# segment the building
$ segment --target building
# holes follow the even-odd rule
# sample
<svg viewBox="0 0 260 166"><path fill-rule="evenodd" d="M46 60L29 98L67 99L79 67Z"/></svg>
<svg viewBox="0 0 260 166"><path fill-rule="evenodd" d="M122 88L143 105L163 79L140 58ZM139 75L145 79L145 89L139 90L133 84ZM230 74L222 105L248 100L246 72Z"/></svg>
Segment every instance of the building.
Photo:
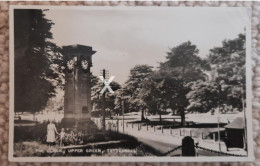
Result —
<svg viewBox="0 0 260 166"><path fill-rule="evenodd" d="M233 121L224 127L226 131L226 135L225 142L228 148L246 148L245 145L247 144L246 141L245 123L243 118L242 117L238 117L240 118L237 118Z"/></svg>

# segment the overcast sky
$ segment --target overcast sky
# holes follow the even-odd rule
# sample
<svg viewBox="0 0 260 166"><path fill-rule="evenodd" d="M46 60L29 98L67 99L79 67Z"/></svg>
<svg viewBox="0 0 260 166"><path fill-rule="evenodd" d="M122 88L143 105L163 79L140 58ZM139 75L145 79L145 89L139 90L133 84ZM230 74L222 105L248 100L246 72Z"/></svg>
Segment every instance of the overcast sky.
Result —
<svg viewBox="0 0 260 166"><path fill-rule="evenodd" d="M59 46L79 44L90 46L98 53L93 55L93 66L91 69L94 75L98 76L103 68L109 70L110 75L116 76L115 81L120 83L124 83L128 77L130 69L137 64L148 64L157 67L159 62L165 61L166 52L171 48L189 40L199 48L199 56L204 57L208 54L210 49L216 46L221 46L221 42L225 39L233 39L240 33L244 33L244 29L249 20L249 16L245 9L241 8L172 8L168 7L164 8L158 7L125 7L118 8L114 7L106 8L99 7L94 9L87 7L73 10L59 9L53 9L45 11L46 17L55 23L51 30L53 34L53 41Z"/></svg>

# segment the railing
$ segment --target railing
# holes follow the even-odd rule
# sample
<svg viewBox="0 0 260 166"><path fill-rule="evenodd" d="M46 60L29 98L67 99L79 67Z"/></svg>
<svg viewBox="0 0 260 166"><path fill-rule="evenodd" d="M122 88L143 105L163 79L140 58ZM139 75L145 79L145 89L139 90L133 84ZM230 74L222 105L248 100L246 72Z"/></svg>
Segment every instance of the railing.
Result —
<svg viewBox="0 0 260 166"><path fill-rule="evenodd" d="M198 146L195 148L207 151L218 154L227 156L242 157L247 157L246 155L242 155L227 153L213 150ZM178 146L176 147L171 150L167 151L167 152L162 154L162 156L166 156L173 152L178 150L182 148L182 146Z"/></svg>
<svg viewBox="0 0 260 166"><path fill-rule="evenodd" d="M197 146L198 149L200 149L211 152L224 155L229 156L243 157L248 157L246 155L242 155L227 153L218 151L209 149L203 147Z"/></svg>
<svg viewBox="0 0 260 166"><path fill-rule="evenodd" d="M167 153L162 154L162 156L165 156L173 152L178 150L178 149L182 148L182 146L178 146L174 148L173 149L166 152Z"/></svg>

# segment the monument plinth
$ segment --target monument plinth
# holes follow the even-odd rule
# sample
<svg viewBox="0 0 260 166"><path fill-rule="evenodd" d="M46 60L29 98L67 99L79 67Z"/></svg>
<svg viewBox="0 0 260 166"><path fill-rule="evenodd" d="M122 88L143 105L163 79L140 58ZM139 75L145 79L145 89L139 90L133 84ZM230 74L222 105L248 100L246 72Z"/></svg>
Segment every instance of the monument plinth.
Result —
<svg viewBox="0 0 260 166"><path fill-rule="evenodd" d="M81 45L70 45L68 46L64 46L63 48L64 64L66 65L65 76L65 87L64 92L65 90L64 99L64 119L72 119L77 121L86 119L90 119L92 107L91 102L91 89L90 82L91 84L90 69L92 66L92 55L97 52L92 50L92 47Z"/></svg>

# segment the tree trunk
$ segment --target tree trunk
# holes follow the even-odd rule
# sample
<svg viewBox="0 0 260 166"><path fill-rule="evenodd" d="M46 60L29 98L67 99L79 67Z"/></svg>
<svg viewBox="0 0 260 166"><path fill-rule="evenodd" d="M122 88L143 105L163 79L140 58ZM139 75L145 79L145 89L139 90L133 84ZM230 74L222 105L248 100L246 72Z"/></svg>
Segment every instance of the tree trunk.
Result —
<svg viewBox="0 0 260 166"><path fill-rule="evenodd" d="M181 125L182 127L185 126L185 114L184 109L182 109L180 110L181 120Z"/></svg>
<svg viewBox="0 0 260 166"><path fill-rule="evenodd" d="M159 116L160 122L162 125L162 123L161 110L160 112L159 110Z"/></svg>
<svg viewBox="0 0 260 166"><path fill-rule="evenodd" d="M142 108L141 117L141 121L144 121L145 120L144 115L144 110Z"/></svg>
<svg viewBox="0 0 260 166"><path fill-rule="evenodd" d="M112 119L111 112L111 110L109 110L109 115L110 119Z"/></svg>

